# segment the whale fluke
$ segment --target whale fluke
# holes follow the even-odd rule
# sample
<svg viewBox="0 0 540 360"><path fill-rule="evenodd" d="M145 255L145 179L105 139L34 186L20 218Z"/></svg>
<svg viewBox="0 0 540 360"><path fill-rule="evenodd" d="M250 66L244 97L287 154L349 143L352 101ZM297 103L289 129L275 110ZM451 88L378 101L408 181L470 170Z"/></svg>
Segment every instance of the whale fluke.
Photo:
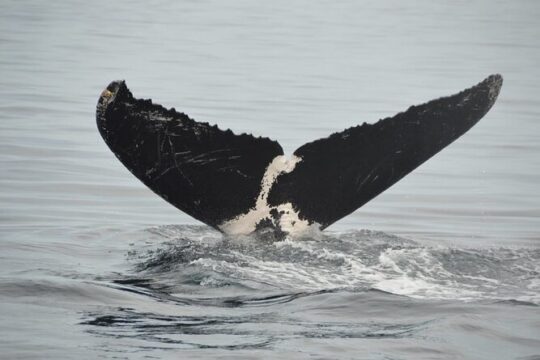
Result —
<svg viewBox="0 0 540 360"><path fill-rule="evenodd" d="M281 147L276 141L246 134L237 135L230 131L193 120L186 115L145 100L135 99L123 80L112 82L102 93L98 101L96 118L99 131L110 149L129 170L152 190L179 209L220 231L234 234L251 232L261 228L272 228L282 233L292 233L314 227L323 229L367 203L466 132L484 116L495 102L502 85L502 76L491 75L479 84L452 96L437 99L372 124L363 124L306 144L297 149L290 159L286 158Z"/></svg>

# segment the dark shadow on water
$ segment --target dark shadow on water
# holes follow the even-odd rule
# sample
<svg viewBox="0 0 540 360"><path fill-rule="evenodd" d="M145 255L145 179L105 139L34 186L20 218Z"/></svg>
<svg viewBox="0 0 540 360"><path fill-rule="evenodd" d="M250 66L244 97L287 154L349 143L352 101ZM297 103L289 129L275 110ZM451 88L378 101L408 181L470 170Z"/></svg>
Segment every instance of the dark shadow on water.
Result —
<svg viewBox="0 0 540 360"><path fill-rule="evenodd" d="M170 294L157 287L152 279L140 278L134 278L132 279L123 279L113 280L111 284L105 284L104 286L110 287L115 289L149 297L161 301L165 301L181 305L194 305L224 307L228 308L243 307L251 307L268 306L287 303L295 300L301 298L315 295L332 293L338 290L332 289L291 293L278 293L262 296L240 296L218 297L199 297L183 298L179 296Z"/></svg>
<svg viewBox="0 0 540 360"><path fill-rule="evenodd" d="M183 345L198 348L215 348L232 350L241 349L251 349L272 347L277 342L291 338L324 339L340 338L347 339L397 339L414 337L429 326L431 320L408 321L397 324L393 321L380 321L352 319L348 321L324 321L310 320L268 305L263 311L236 313L229 315L188 316L180 315L169 315L140 311L130 308L118 308L107 314L92 312L84 314L84 320L79 324L87 326L87 331L95 335L118 338L128 338L146 343ZM293 294L263 299L251 299L251 302L259 302L272 301L274 305L283 300L292 301L300 296L318 296L319 294ZM250 300L243 300L242 304L248 304Z"/></svg>

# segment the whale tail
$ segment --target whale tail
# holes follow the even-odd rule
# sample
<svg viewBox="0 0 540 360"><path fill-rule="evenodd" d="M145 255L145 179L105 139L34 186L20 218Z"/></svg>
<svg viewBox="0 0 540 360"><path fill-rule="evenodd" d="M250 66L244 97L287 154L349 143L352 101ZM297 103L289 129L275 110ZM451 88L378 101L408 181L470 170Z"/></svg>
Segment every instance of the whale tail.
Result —
<svg viewBox="0 0 540 360"><path fill-rule="evenodd" d="M135 99L123 80L112 82L102 93L98 101L96 116L98 128L108 146L122 163L148 187L177 208L220 231L233 234L246 233L268 227L290 233L313 227L323 229L367 203L466 132L486 114L497 99L502 83L501 75L492 75L475 86L454 95L433 100L372 124L363 124L306 144L297 149L291 159L286 158L281 147L276 141L247 134L236 135L230 130L221 130L217 126L194 121L183 113L154 104L149 100Z"/></svg>

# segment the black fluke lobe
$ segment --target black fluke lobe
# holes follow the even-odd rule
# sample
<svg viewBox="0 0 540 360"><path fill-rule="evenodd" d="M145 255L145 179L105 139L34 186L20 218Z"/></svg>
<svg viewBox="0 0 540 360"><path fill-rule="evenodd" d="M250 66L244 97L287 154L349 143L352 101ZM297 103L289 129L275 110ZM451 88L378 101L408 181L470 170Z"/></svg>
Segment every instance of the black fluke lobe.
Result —
<svg viewBox="0 0 540 360"><path fill-rule="evenodd" d="M291 202L300 213L301 217L319 223L323 229L356 210L381 193L465 133L487 113L497 99L503 81L501 75L492 75L475 86L454 95L437 99L421 105L411 107L406 111L372 124L363 124L306 144L297 149L294 154L302 159L291 173L279 175L268 197L269 204L278 204L285 201Z"/></svg>

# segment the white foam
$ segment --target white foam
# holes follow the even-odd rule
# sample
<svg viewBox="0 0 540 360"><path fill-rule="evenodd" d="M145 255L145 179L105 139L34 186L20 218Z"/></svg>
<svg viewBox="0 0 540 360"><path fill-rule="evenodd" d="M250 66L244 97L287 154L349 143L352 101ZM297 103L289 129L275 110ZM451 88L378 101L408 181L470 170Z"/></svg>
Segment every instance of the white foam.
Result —
<svg viewBox="0 0 540 360"><path fill-rule="evenodd" d="M270 212L274 209L279 212L283 212L279 224L282 230L292 234L303 233L313 227L319 227L315 224L311 224L306 220L301 220L291 203L285 203L273 207L269 205L267 200L269 192L277 177L281 174L293 171L297 163L301 161L301 158L293 155L289 158L283 155L274 158L267 168L261 182L261 189L254 208L250 209L247 213L238 216L219 225L219 228L227 234L236 235L246 235L255 231L257 223L262 219L270 216Z"/></svg>
<svg viewBox="0 0 540 360"><path fill-rule="evenodd" d="M169 272L186 271L190 274L200 274L201 286L216 287L237 283L253 289L283 289L295 291L312 291L338 289L351 291L376 289L413 298L470 301L481 299L512 300L540 303L540 280L536 275L540 268L537 249L463 249L440 246L434 247L379 232L357 231L342 233L327 232L316 237L302 235L301 242L294 236L288 236L282 241L270 242L248 235L229 237L220 235L203 227L169 226L152 229L152 233L162 236L169 247L150 253L150 259L143 268ZM140 255L132 255L132 259L141 259Z"/></svg>

